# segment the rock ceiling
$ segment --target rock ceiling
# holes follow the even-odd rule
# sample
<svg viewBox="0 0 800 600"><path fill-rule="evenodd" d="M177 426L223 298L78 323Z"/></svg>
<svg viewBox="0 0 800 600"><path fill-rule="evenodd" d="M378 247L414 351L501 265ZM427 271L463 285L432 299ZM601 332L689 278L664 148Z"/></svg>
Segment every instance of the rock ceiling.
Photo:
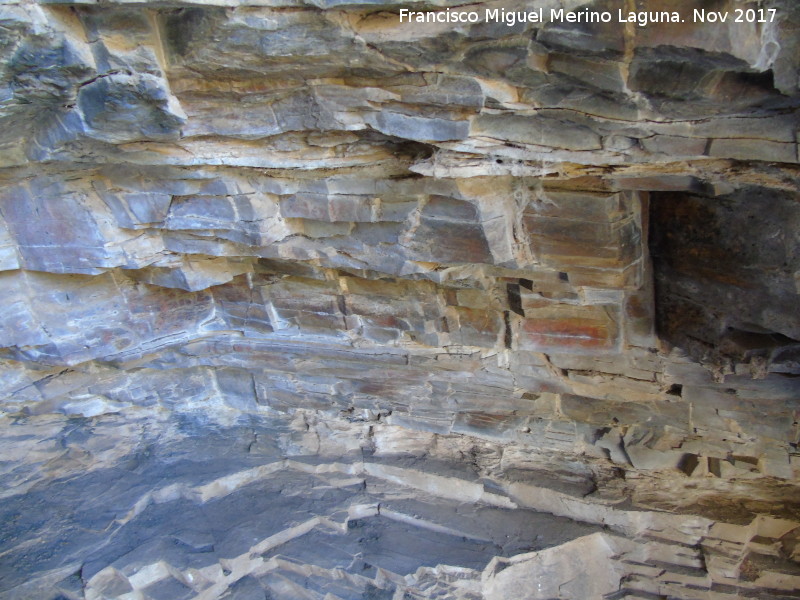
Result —
<svg viewBox="0 0 800 600"><path fill-rule="evenodd" d="M537 7L570 11L776 9L772 22L660 23L399 23L399 10L528 10L533 3L353 0L65 1L1 0L0 22L0 598L11 600L420 600L796 598L800 587L800 221L798 147L800 92L800 6L792 1L542 0Z"/></svg>

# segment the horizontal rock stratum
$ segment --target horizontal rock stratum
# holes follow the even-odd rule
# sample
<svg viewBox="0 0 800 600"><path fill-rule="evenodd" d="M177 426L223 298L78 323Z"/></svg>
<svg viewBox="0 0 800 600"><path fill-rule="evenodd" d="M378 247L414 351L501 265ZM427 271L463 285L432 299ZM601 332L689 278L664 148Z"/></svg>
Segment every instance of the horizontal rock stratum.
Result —
<svg viewBox="0 0 800 600"><path fill-rule="evenodd" d="M561 0L485 2L353 0L0 1L0 600L563 600L796 598L800 587L800 173L800 5L793 1Z"/></svg>

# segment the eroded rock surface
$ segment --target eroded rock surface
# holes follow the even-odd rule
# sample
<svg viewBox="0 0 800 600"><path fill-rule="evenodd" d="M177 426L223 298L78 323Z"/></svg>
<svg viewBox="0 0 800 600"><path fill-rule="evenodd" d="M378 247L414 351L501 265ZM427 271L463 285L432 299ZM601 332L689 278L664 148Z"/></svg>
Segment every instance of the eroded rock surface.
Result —
<svg viewBox="0 0 800 600"><path fill-rule="evenodd" d="M774 7L778 18L768 23L542 23L400 24L400 4L377 1L40 2L4 0L0 13L0 597L17 600L269 600L793 598L800 587L800 376L799 7L789 0L715 2L715 11ZM551 0L544 9L629 11L632 2ZM709 3L651 1L634 9L691 11ZM528 2L472 4L468 10L529 10ZM403 3L414 10L465 10L444 1Z"/></svg>

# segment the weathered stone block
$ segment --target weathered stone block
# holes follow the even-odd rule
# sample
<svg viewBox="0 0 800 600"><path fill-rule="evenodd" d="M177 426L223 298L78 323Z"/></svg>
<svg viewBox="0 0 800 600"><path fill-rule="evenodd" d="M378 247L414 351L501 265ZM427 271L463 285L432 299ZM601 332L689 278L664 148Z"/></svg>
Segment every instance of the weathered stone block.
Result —
<svg viewBox="0 0 800 600"><path fill-rule="evenodd" d="M709 150L709 156L745 160L760 160L772 162L798 163L798 157L797 144L758 139L737 139L729 138L712 140Z"/></svg>
<svg viewBox="0 0 800 600"><path fill-rule="evenodd" d="M629 194L616 193L610 194L580 192L551 189L537 190L534 185L530 191L534 192L526 208L526 214L532 218L541 217L547 217L601 223L613 223L632 214L635 209L636 199Z"/></svg>
<svg viewBox="0 0 800 600"><path fill-rule="evenodd" d="M433 195L429 199L421 211L422 216L426 218L462 222L478 222L479 216L477 207L471 203L466 201L439 195Z"/></svg>
<svg viewBox="0 0 800 600"><path fill-rule="evenodd" d="M554 268L565 267L569 265L623 269L634 261L640 254L640 240L641 232L637 224L631 221L608 224L601 224L535 217L526 217L525 222L530 235L532 249L546 265Z"/></svg>
<svg viewBox="0 0 800 600"><path fill-rule="evenodd" d="M572 150L597 150L602 147L599 136L587 127L577 126L566 128L564 124L553 118L536 116L527 117L512 115L481 115L474 119L470 131L470 135L475 136L492 138L512 142Z"/></svg>
<svg viewBox="0 0 800 600"><path fill-rule="evenodd" d="M493 259L481 225L431 218L422 217L420 223L406 239L401 242L412 260L447 263L482 263L491 264Z"/></svg>
<svg viewBox="0 0 800 600"><path fill-rule="evenodd" d="M672 157L677 156L701 156L705 154L708 140L704 138L686 137L667 135L655 135L643 138L640 142L644 149L651 153L662 154Z"/></svg>
<svg viewBox="0 0 800 600"><path fill-rule="evenodd" d="M477 346L491 348L497 347L502 341L501 337L505 328L500 312L458 307L451 307L447 313L447 328L452 342L468 346Z"/></svg>
<svg viewBox="0 0 800 600"><path fill-rule="evenodd" d="M586 307L563 305L552 305L534 309L526 309L524 318L514 316L513 320L515 347L519 349L543 352L558 351L589 352L607 351L616 348L618 340L618 326L607 309L598 306Z"/></svg>
<svg viewBox="0 0 800 600"><path fill-rule="evenodd" d="M382 111L375 116L367 118L368 123L385 134L425 142L438 142L460 140L467 138L470 134L470 124L466 121L447 120L435 118L405 115L397 112Z"/></svg>
<svg viewBox="0 0 800 600"><path fill-rule="evenodd" d="M121 143L147 139L165 140L177 138L181 125L186 121L186 116L163 79L149 74L128 75L119 73L100 78L82 87L78 95L78 106L87 125L86 135L110 143Z"/></svg>
<svg viewBox="0 0 800 600"><path fill-rule="evenodd" d="M249 262L231 261L225 258L214 258L210 259L186 260L174 268L151 267L137 271L131 276L136 280L164 287L181 289L189 291L198 291L229 282L235 277L244 273L252 272L252 268Z"/></svg>
<svg viewBox="0 0 800 600"><path fill-rule="evenodd" d="M562 73L582 83L592 87L615 92L625 91L626 83L623 76L623 65L621 61L608 60L600 57L578 56L570 54L552 53L548 56L547 65L549 71Z"/></svg>
<svg viewBox="0 0 800 600"><path fill-rule="evenodd" d="M516 438L516 431L525 423L525 418L511 413L465 412L458 412L452 425L452 432L468 435L476 435L482 438L505 440L510 440Z"/></svg>

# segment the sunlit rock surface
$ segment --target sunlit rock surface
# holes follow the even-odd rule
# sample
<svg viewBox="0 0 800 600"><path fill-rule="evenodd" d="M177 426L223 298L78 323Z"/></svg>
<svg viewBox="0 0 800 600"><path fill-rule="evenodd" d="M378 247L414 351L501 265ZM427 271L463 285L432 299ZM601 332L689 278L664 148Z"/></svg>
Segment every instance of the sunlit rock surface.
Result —
<svg viewBox="0 0 800 600"><path fill-rule="evenodd" d="M684 24L492 23L400 24L399 10L446 10L456 2L250 0L182 2L4 2L0 13L0 598L12 600L422 600L795 598L800 587L800 220L798 150L800 7L790 0L717 1L712 10L731 13L727 22L692 24L692 11L708 2L637 2L634 10L681 10ZM543 9L628 11L634 2L548 0ZM776 8L773 23L734 23L735 9ZM477 3L458 10L530 10L530 3Z"/></svg>

